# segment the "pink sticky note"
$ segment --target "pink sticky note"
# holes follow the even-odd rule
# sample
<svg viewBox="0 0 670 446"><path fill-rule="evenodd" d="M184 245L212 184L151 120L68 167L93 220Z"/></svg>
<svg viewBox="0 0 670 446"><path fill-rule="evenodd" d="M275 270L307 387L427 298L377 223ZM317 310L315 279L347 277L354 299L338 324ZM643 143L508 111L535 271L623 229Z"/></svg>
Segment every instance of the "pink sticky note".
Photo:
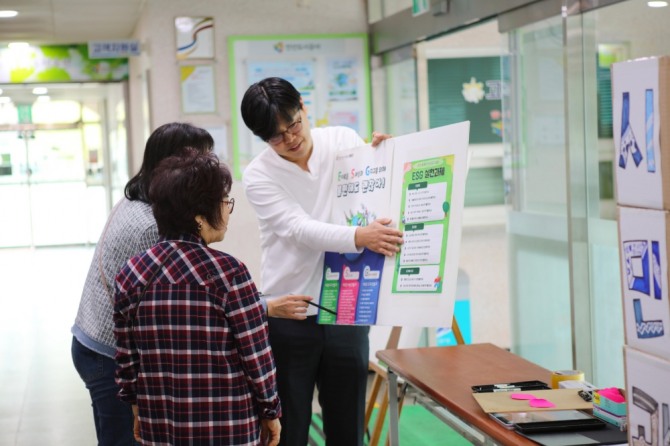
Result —
<svg viewBox="0 0 670 446"><path fill-rule="evenodd" d="M620 392L618 388L612 387L611 388L607 388L599 390L598 393L602 396L616 403L622 403L626 401L623 396Z"/></svg>
<svg viewBox="0 0 670 446"><path fill-rule="evenodd" d="M545 399L539 398L536 398L529 400L529 403L530 407L539 408L550 408L555 407L555 404Z"/></svg>
<svg viewBox="0 0 670 446"><path fill-rule="evenodd" d="M531 394L519 393L512 393L510 396L511 399L518 400L528 400L535 399L535 396Z"/></svg>

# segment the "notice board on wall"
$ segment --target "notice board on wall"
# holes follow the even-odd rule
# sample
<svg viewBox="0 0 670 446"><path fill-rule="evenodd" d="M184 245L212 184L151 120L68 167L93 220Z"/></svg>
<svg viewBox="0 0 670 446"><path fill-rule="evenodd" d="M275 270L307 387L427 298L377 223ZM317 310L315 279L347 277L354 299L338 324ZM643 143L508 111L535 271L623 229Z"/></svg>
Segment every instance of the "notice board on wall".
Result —
<svg viewBox="0 0 670 446"><path fill-rule="evenodd" d="M365 139L371 134L371 111L368 43L366 34L324 35L286 35L234 36L229 39L229 57L231 92L231 115L233 166L235 177L239 179L248 163L265 148L266 144L247 129L241 117L240 106L244 94L249 86L267 77L281 77L292 83L301 94L307 110L308 119L312 127L343 125L353 129Z"/></svg>

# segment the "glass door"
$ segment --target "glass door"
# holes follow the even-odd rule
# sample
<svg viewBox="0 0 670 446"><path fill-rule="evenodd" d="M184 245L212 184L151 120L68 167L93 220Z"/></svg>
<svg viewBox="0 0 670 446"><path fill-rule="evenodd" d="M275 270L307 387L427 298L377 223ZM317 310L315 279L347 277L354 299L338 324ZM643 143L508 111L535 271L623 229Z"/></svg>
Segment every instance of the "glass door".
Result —
<svg viewBox="0 0 670 446"><path fill-rule="evenodd" d="M11 99L0 102L0 198L3 208L0 218L0 247L72 245L96 242L104 224L114 193L110 184L119 178L128 176L125 163L117 164L114 172L110 171L111 160L126 160L125 155L109 155L108 136L114 139L113 150L128 150L125 141L125 114L117 112L120 106L123 110L123 88L119 85L115 87L96 85L49 86L50 99L45 100L32 97L32 87L4 85L2 97ZM107 114L114 113L110 130L106 132Z"/></svg>
<svg viewBox="0 0 670 446"><path fill-rule="evenodd" d="M32 244L32 225L30 213L30 189L28 185L29 170L28 165L28 150L25 136L16 131L0 131L0 183L0 201L2 209L0 213L0 247L23 246L28 246Z"/></svg>
<svg viewBox="0 0 670 446"><path fill-rule="evenodd" d="M566 24L568 30L567 49L569 68L583 67L580 74L572 76L571 85L583 85L571 102L571 110L583 110L582 126L570 124L584 134L581 140L570 143L583 152L583 176L572 181L584 188L583 195L573 202L573 207L581 208L585 229L578 232L588 235L583 247L588 251L587 263L575 266L588 273L588 280L577 281L583 288L575 290L576 295L590 295L592 299L576 301L578 315L587 315L590 319L576 324L575 335L580 339L591 339L588 346L576 349L576 366L582 368L581 364L590 363L594 384L624 387L624 369L622 347L625 341L623 324L620 255L620 248L617 225L617 207L614 194L615 152L612 134L612 105L610 67L615 62L645 57L666 55L670 53L670 42L656 37L666 32L670 13L670 7L652 8L646 1L628 0L589 11L579 16L568 17ZM579 71L571 68L570 73Z"/></svg>
<svg viewBox="0 0 670 446"><path fill-rule="evenodd" d="M519 27L509 33L510 58L503 66L503 78L508 86L503 101L503 113L507 120L504 126L506 179L510 206L507 222L511 305L512 351L546 368L555 370L571 368L573 363L569 248L568 237L568 206L566 171L566 129L565 118L563 25L560 15L539 22Z"/></svg>

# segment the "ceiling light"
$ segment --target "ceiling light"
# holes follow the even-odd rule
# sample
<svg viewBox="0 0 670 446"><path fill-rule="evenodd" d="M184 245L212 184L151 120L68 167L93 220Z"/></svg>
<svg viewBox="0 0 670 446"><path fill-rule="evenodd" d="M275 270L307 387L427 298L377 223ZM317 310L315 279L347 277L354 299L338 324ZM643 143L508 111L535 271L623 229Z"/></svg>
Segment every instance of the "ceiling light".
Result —
<svg viewBox="0 0 670 446"><path fill-rule="evenodd" d="M9 103L11 102L11 98L6 96L1 96L0 99L0 104Z"/></svg>
<svg viewBox="0 0 670 446"><path fill-rule="evenodd" d="M0 10L0 18L9 18L14 17L18 15L18 12L14 10Z"/></svg>
<svg viewBox="0 0 670 446"><path fill-rule="evenodd" d="M44 102L48 102L51 100L50 96L42 95L43 96L38 96L38 99L37 97L36 102L40 103Z"/></svg>
<svg viewBox="0 0 670 446"><path fill-rule="evenodd" d="M0 94L1 96L3 91L1 88L0 90Z"/></svg>
<svg viewBox="0 0 670 446"><path fill-rule="evenodd" d="M659 8L660 7L664 7L668 6L668 2L666 1L648 1L647 3L649 7Z"/></svg>
<svg viewBox="0 0 670 446"><path fill-rule="evenodd" d="M48 89L45 87L35 87L32 92L33 94L38 95L43 95L48 93Z"/></svg>

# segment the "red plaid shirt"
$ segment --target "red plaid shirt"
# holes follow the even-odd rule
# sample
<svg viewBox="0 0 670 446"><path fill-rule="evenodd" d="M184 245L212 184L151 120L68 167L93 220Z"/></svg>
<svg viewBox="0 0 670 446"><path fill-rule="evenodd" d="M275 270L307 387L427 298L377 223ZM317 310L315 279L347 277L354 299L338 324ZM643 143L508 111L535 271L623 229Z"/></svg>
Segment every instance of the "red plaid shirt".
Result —
<svg viewBox="0 0 670 446"><path fill-rule="evenodd" d="M196 236L184 236L178 240L161 240L149 250L130 259L117 276L114 315L117 369L116 380L120 387L119 397L126 402L138 405L143 445L213 444L256 445L260 443L260 417L277 418L281 412L276 387L274 362L268 339L267 318L259 299L259 294L244 264L227 254L207 247ZM155 271L155 274L136 312L138 297Z"/></svg>

